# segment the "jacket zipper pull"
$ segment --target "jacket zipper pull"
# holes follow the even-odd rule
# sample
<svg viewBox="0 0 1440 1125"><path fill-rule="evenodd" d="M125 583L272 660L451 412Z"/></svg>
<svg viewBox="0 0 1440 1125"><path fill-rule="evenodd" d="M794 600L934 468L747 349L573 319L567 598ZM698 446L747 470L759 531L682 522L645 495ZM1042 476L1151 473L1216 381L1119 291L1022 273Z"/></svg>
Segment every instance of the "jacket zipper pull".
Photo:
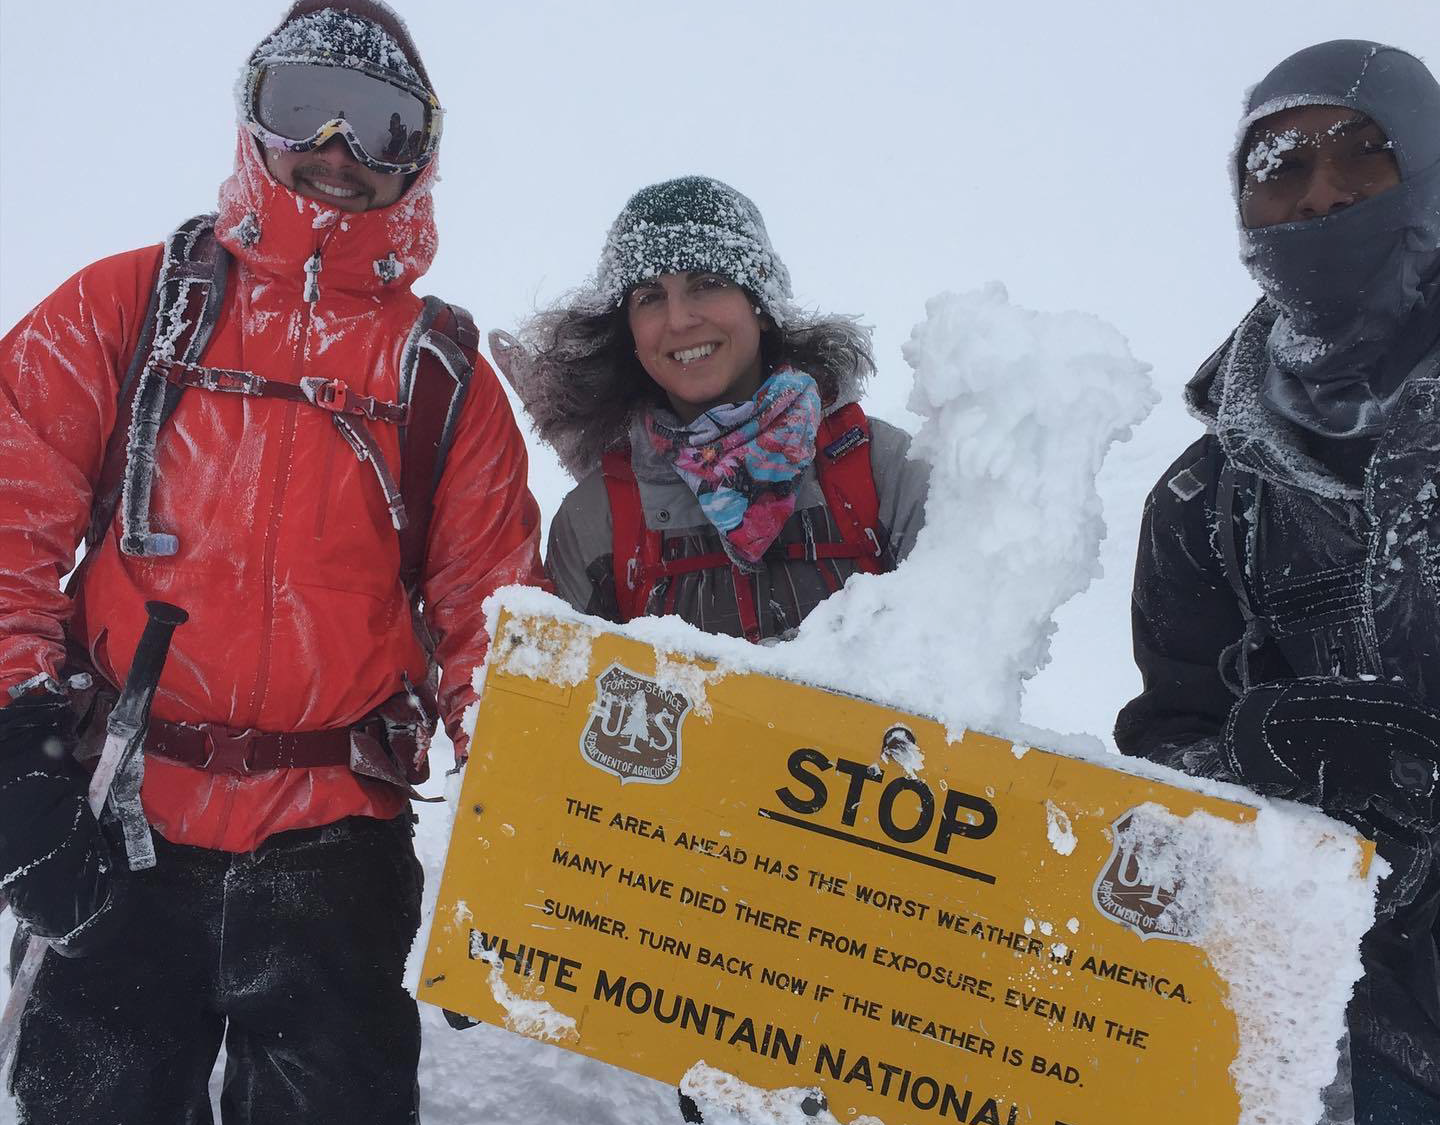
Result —
<svg viewBox="0 0 1440 1125"><path fill-rule="evenodd" d="M320 297L319 275L321 268L321 254L318 248L304 264L305 280L303 299L310 304L314 304Z"/></svg>

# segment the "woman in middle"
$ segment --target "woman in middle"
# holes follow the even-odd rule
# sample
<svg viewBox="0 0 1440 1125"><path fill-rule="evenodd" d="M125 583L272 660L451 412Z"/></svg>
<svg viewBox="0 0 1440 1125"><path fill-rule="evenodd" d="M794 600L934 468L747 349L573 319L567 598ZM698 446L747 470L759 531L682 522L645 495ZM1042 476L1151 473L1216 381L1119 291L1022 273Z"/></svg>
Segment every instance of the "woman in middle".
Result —
<svg viewBox="0 0 1440 1125"><path fill-rule="evenodd" d="M855 573L889 571L908 553L922 524L929 469L906 458L910 439L902 430L864 415L855 401L873 366L868 332L849 317L810 315L793 304L788 272L771 245L760 213L747 197L714 179L690 176L646 187L634 195L611 227L594 281L522 326L518 338L493 332L491 349L536 424L579 483L565 499L551 526L547 567L560 595L581 611L620 623L642 615L676 614L704 631L763 641L790 635L811 610Z"/></svg>

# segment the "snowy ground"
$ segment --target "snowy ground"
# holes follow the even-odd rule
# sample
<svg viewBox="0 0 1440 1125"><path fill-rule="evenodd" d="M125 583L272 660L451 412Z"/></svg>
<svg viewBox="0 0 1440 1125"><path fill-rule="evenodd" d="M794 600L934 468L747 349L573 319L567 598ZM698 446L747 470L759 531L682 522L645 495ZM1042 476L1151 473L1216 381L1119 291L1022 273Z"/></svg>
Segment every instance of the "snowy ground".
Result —
<svg viewBox="0 0 1440 1125"><path fill-rule="evenodd" d="M540 0L530 5L461 6L441 0L402 3L449 111L438 210L444 248L424 288L462 301L484 326L511 326L534 302L551 299L592 269L606 223L636 186L692 170L728 179L757 199L805 302L864 314L875 326L881 374L867 406L903 424L909 375L899 350L932 294L1004 280L1016 301L1035 308L1091 310L1120 328L1139 357L1152 363L1163 402L1130 442L1113 450L1098 479L1110 535L1100 548L1104 577L1058 612L1051 664L1026 688L1023 718L1041 727L1107 736L1116 710L1137 687L1129 656L1127 589L1141 502L1152 482L1197 432L1177 403L1182 381L1247 308L1254 290L1236 262L1224 166L1242 91L1279 58L1311 41L1346 36L1381 38L1440 61L1440 26L1430 5L1404 0L1254 4L1233 0L1182 7L1132 0L1078 6L1043 0L988 6L902 0L882 7L860 0L735 1L718 21L714 10ZM0 162L0 330L89 260L156 240L181 218L210 207L231 158L230 85L240 58L272 24L283 4L182 0L83 4L79 13L5 1L0 7L0 127L9 147ZM674 1095L655 1084L486 1027L455 1034L428 1008L422 1081L428 1125L524 1125L544 1121L670 1125ZM535 450L532 486L549 514L569 484L547 452ZM419 844L433 885L442 856L444 811L423 805ZM14 1122L13 1105L0 1096L0 1125Z"/></svg>

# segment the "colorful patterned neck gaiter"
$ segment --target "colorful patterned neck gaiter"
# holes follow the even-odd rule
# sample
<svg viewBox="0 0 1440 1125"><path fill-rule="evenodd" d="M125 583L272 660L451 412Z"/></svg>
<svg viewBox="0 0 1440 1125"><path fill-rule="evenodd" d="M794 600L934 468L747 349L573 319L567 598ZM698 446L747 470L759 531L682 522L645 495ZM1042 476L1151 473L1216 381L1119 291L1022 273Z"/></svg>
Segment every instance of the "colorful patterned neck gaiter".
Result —
<svg viewBox="0 0 1440 1125"><path fill-rule="evenodd" d="M822 407L817 387L811 376L787 367L774 371L750 401L714 407L684 426L666 411L647 411L645 428L653 445L693 491L707 520L718 530L727 556L741 569L753 571L794 510L796 484L814 458Z"/></svg>

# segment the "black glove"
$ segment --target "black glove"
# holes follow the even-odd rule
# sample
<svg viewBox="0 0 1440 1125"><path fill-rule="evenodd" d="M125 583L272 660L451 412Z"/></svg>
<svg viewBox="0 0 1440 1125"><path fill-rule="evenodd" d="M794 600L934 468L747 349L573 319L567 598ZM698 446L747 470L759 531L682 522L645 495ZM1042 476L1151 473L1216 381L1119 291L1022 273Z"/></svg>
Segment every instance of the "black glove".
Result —
<svg viewBox="0 0 1440 1125"><path fill-rule="evenodd" d="M89 952L102 942L117 908L116 880L112 879L112 850L86 801L88 778L71 756L74 743L73 714L66 696L47 692L24 696L0 710L0 892L31 931L51 939L60 953L73 956Z"/></svg>
<svg viewBox="0 0 1440 1125"><path fill-rule="evenodd" d="M1253 687L1234 705L1227 722L1224 740L1226 757L1240 782L1264 794L1293 798L1341 815L1358 815L1368 823L1372 817L1407 831L1434 831L1437 819L1437 778L1440 774L1440 714L1420 704L1403 688L1389 682L1304 679Z"/></svg>
<svg viewBox="0 0 1440 1125"><path fill-rule="evenodd" d="M1252 688L1233 707L1225 730L1224 751L1237 780L1263 794L1291 798L1315 805L1368 835L1393 871L1381 884L1377 906L1381 918L1389 918L1414 901L1427 897L1436 877L1437 781L1440 759L1440 714L1417 703L1404 689L1386 682L1309 679Z"/></svg>

